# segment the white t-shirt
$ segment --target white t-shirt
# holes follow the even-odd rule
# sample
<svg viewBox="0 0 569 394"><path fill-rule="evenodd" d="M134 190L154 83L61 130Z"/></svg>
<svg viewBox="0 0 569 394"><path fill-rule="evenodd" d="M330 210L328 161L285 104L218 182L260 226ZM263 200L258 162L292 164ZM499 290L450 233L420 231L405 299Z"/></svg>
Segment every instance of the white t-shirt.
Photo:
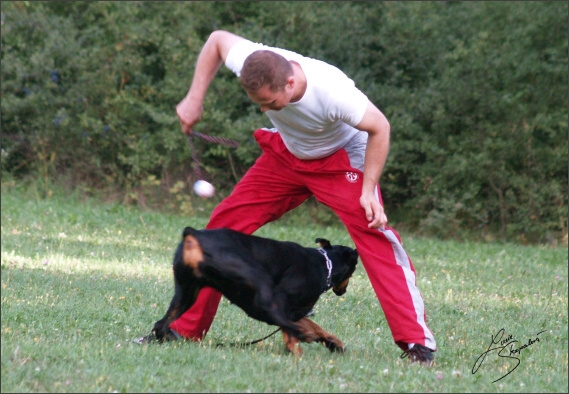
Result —
<svg viewBox="0 0 569 394"><path fill-rule="evenodd" d="M290 152L300 159L316 159L328 156L343 148L347 150L352 166L363 170L367 133L354 128L361 120L367 108L368 99L341 70L324 62L303 56L291 51L267 46L247 40L242 40L235 44L227 54L225 65L239 77L245 59L253 52L261 49L274 51L289 60L297 61L306 76L307 87L303 96L298 102L290 103L280 111L270 110L265 112L282 137L283 141Z"/></svg>

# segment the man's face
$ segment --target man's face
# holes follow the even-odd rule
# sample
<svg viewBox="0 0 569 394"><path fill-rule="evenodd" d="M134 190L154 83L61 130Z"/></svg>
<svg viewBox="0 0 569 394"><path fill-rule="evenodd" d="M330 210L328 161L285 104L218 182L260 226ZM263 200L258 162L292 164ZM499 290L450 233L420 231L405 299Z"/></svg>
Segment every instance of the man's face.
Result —
<svg viewBox="0 0 569 394"><path fill-rule="evenodd" d="M246 91L251 100L260 106L260 109L263 113L269 110L279 111L289 104L293 95L294 80L288 82L283 89L275 92L270 89L268 85L265 85L255 92Z"/></svg>

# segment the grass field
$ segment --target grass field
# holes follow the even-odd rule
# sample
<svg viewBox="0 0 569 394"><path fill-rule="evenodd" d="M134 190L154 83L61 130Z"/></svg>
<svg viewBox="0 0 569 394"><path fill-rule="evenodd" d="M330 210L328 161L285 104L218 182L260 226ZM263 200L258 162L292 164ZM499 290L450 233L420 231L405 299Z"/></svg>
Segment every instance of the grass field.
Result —
<svg viewBox="0 0 569 394"><path fill-rule="evenodd" d="M304 356L299 360L284 352L280 333L251 348L219 347L215 344L258 339L273 331L273 327L249 319L241 310L223 300L210 332L203 343L184 342L139 346L131 340L148 333L154 322L163 316L173 292L170 260L184 226L204 227L208 217L183 217L85 201L71 195L40 199L34 194L3 183L1 207L1 392L566 392L568 383L567 249L495 243L487 244L420 239L402 234L404 244L417 269L417 281L427 307L428 322L438 342L435 366L428 368L402 361L361 263L343 298L326 292L315 307L314 321L343 340L349 350L344 354L332 354L318 344L303 344ZM276 222L263 228L256 234L311 246L316 237L325 237L336 243L353 245L342 227L288 226Z"/></svg>

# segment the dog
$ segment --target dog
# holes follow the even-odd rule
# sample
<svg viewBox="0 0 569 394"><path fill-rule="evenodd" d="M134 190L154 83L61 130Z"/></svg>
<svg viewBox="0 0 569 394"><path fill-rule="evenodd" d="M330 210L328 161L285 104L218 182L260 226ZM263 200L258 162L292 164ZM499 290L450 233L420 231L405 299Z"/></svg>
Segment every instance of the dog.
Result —
<svg viewBox="0 0 569 394"><path fill-rule="evenodd" d="M230 229L197 230L187 226L183 231L182 239L174 255L173 268L175 283L175 292L165 316L155 323L152 331L158 341L170 340L170 324L193 305L201 288L207 286L212 287L220 292L232 303L238 306L252 318L281 328L286 350L297 356L303 355L299 342L320 342L332 352L345 352L344 344L335 336L327 332L307 317L322 294L331 288L338 297L345 293L350 279L356 268L359 256L356 249L339 245L331 245L328 240L317 238L320 248L307 248L293 242L280 241L241 233Z"/></svg>

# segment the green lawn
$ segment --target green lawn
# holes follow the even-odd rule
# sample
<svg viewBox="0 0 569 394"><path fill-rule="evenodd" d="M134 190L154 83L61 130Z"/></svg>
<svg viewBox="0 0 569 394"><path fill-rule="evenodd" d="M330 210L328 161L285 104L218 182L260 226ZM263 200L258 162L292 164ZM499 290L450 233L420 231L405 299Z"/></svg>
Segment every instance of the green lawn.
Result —
<svg viewBox="0 0 569 394"><path fill-rule="evenodd" d="M395 346L381 310L360 263L344 297L337 297L331 292L324 294L315 308L314 321L343 340L349 350L344 354L332 354L318 344L303 344L304 356L299 360L285 353L280 333L251 348L215 347L217 343L254 340L273 331L273 327L250 319L239 309L223 300L210 332L203 343L184 342L139 346L131 340L148 333L155 321L163 316L174 290L170 261L184 226L204 227L208 217L183 217L85 201L71 195L40 199L11 185L3 185L1 199L1 275L2 297L1 392L434 392L566 392L568 383L567 246L556 248L495 243L488 244L421 239L401 234L417 270L417 281L425 300L429 325L435 334L439 346L435 366L427 368L399 359L400 350ZM260 229L258 235L314 246L315 237L325 237L336 243L353 245L342 227L288 226L277 222ZM480 357L488 350L494 335L501 350L490 350L480 366ZM502 328L505 333L502 338L496 337ZM524 347L519 353L510 351Z"/></svg>

